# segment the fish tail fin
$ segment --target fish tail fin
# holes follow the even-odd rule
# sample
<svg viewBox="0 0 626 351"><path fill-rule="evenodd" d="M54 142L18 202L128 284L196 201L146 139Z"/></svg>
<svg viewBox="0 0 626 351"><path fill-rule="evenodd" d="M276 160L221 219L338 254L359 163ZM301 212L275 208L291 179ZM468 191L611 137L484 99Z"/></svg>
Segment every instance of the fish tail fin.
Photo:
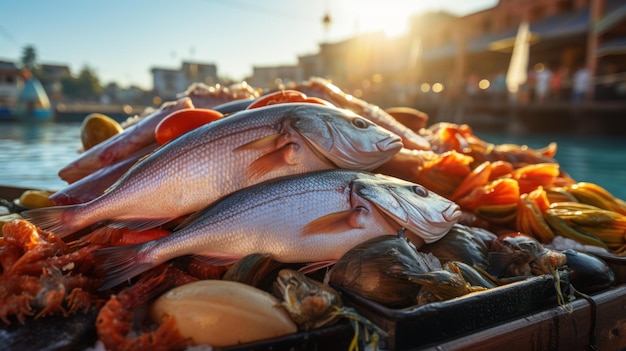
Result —
<svg viewBox="0 0 626 351"><path fill-rule="evenodd" d="M62 238L75 232L81 228L77 228L72 224L77 222L72 219L78 205L70 205L66 206L57 206L40 208L24 211L22 214L24 218L43 230L49 231Z"/></svg>
<svg viewBox="0 0 626 351"><path fill-rule="evenodd" d="M106 272L104 284L98 289L101 291L109 289L118 285L158 265L158 262L152 262L149 260L145 260L145 255L141 250L146 246L143 244L137 244L135 245L129 245L103 248L95 251L94 256L94 260L100 264L100 268Z"/></svg>

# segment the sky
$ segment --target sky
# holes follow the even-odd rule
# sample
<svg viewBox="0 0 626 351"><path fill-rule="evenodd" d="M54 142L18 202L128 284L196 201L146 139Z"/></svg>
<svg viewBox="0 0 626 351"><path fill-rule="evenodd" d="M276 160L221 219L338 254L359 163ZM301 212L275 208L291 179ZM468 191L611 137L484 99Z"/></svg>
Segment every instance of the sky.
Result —
<svg viewBox="0 0 626 351"><path fill-rule="evenodd" d="M72 74L77 75L84 66L94 71L103 85L114 81L124 88L133 85L146 89L152 89L151 68L179 69L184 61L216 64L219 76L239 80L251 75L253 66L296 65L299 56L318 53L320 43L341 41L355 35L383 30L390 37L405 34L410 16L429 11L445 10L458 15L464 15L496 6L498 0L237 0L119 0L97 1L73 0L5 0L0 3L0 59L20 63L24 48L29 45L35 47L37 63L69 65ZM322 22L325 13L330 15L331 23L326 28Z"/></svg>

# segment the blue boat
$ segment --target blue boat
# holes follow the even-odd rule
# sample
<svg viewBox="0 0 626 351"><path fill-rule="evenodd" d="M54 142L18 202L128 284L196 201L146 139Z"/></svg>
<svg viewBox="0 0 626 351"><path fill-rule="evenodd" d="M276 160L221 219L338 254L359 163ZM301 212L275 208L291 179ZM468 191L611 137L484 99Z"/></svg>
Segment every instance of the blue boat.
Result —
<svg viewBox="0 0 626 351"><path fill-rule="evenodd" d="M54 116L49 99L41 83L35 77L31 77L24 82L24 87L18 97L18 101L15 115L18 117L18 120L32 122L52 120L53 116Z"/></svg>

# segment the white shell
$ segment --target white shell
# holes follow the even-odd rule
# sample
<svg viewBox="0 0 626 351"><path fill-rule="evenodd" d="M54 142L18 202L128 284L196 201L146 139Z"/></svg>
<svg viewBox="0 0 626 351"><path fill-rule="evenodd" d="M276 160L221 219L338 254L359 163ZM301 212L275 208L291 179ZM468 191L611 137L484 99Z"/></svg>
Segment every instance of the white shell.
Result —
<svg viewBox="0 0 626 351"><path fill-rule="evenodd" d="M216 347L223 347L277 337L297 332L297 327L275 297L268 293L252 286L237 282L218 280L204 280L187 284L173 289L159 297L151 306L151 316L156 320L162 322L169 316L174 317L179 330L183 337L190 338L195 345L205 344Z"/></svg>

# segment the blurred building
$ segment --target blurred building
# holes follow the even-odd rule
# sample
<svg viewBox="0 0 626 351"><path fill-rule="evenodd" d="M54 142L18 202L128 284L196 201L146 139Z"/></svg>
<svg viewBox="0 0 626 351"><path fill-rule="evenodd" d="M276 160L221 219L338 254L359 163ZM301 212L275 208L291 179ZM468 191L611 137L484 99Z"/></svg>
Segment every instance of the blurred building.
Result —
<svg viewBox="0 0 626 351"><path fill-rule="evenodd" d="M592 87L598 100L607 95L626 99L626 2L622 0L500 0L496 6L460 17L446 12L418 14L412 18L407 35L396 38L387 38L381 33L369 33L338 42L320 44L318 53L298 57L297 67L289 67L289 79L296 77L307 79L312 76L326 77L350 93L381 105L405 104L416 99L454 99L472 96L502 94L502 84L509 65L518 28L524 20L530 26L529 73L524 93L532 95L534 87L534 66L551 72L554 88L551 97L564 99L570 96L575 72L583 67L587 67L593 78ZM251 80L263 88L277 77L284 81L288 74L279 67L264 67L255 71Z"/></svg>
<svg viewBox="0 0 626 351"><path fill-rule="evenodd" d="M253 73L248 82L252 87L261 87L270 89L273 87L277 87L290 84L291 83L303 81L302 68L298 65L281 65L279 66L269 66L265 67L259 66L253 66Z"/></svg>
<svg viewBox="0 0 626 351"><path fill-rule="evenodd" d="M153 78L153 93L160 97L162 101L170 101L176 99L176 95L185 91L190 84L195 83L204 83L208 85L212 85L218 83L217 68L215 64L210 64L194 62L183 62L180 69L158 68L152 68L151 71Z"/></svg>
<svg viewBox="0 0 626 351"><path fill-rule="evenodd" d="M61 99L62 95L62 79L67 77L71 77L71 72L69 66L60 64L41 64L39 67L42 83L45 90L52 101L57 101Z"/></svg>
<svg viewBox="0 0 626 351"><path fill-rule="evenodd" d="M529 70L539 64L552 72L564 75L561 87L564 96L572 86L572 77L580 67L587 67L595 77L599 78L608 73L626 72L626 3L622 0L500 0L495 7L461 17L450 16L429 22L422 17L416 18L411 27L410 36L423 38L423 54L420 58L421 71L418 80L430 84L440 82L460 94L465 93L471 77L477 77L477 81L493 82L496 76L507 70L519 25L523 21L528 22L531 34L529 54ZM530 72L528 86L533 89L533 72ZM601 79L597 79L593 87L597 88Z"/></svg>
<svg viewBox="0 0 626 351"><path fill-rule="evenodd" d="M0 117L11 115L16 104L19 95L23 88L24 80L20 69L14 62L6 61L0 61Z"/></svg>

